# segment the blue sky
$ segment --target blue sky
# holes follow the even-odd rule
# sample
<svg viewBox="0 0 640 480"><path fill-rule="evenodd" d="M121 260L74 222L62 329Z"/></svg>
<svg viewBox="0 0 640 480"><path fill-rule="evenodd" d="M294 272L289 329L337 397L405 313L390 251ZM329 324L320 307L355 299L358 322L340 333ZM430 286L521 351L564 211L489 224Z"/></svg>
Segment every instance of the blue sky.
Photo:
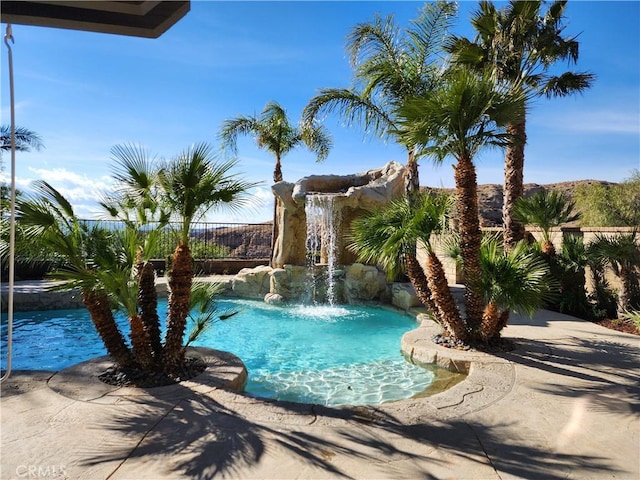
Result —
<svg viewBox="0 0 640 480"><path fill-rule="evenodd" d="M31 180L46 179L71 199L80 217L95 217L97 191L110 187L111 146L128 142L139 143L163 157L171 157L195 142L206 141L218 146L217 134L223 121L239 115L258 115L267 102L273 99L285 107L291 120L297 122L305 103L322 87L349 87L353 75L345 53L345 37L356 24L371 20L374 14L394 14L398 24L405 27L416 16L423 2L242 2L192 1L191 12L157 40L18 25L13 25L17 124L34 130L42 136L46 149L17 155L17 184L24 191ZM580 34L580 59L576 69L597 74L595 86L581 95L560 99L535 101L529 113L524 182L540 184L583 179L622 181L640 166L640 2L589 2L572 0L567 6L566 34ZM359 128L345 128L337 117L328 117L324 123L333 135L334 146L327 160L320 164L304 149L295 150L283 159L284 179L293 182L307 175L349 174L380 167L392 159L404 163L407 156L401 147L364 135ZM265 183L254 191L256 206L239 214L219 212L209 218L218 221L263 221L271 218L271 183L274 158L258 149L251 138L239 139L239 171L246 179ZM503 152L491 149L476 157L479 183L502 183ZM429 159L420 160L421 185L453 187L453 173L448 162L435 168ZM461 2L455 33L474 36L468 21L478 2ZM9 123L9 105L6 46L2 45L2 124ZM9 154L2 159L8 177Z"/></svg>

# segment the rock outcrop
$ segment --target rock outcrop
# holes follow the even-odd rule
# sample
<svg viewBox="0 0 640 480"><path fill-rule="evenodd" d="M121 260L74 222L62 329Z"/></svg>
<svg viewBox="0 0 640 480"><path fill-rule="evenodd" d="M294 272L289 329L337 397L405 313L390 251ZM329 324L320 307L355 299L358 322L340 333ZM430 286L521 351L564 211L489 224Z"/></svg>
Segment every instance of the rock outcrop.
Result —
<svg viewBox="0 0 640 480"><path fill-rule="evenodd" d="M273 267L280 268L287 264L306 265L306 243L307 224L305 210L306 196L316 194L335 194L335 206L340 212L342 233L348 231L352 221L364 212L373 210L403 193L403 166L396 162L391 162L381 168L357 174L342 176L333 175L313 176L306 177L293 184L289 182L279 182L272 186L272 190L277 200L277 233L272 260ZM355 258L342 244L339 249L338 264L352 264Z"/></svg>
<svg viewBox="0 0 640 480"><path fill-rule="evenodd" d="M286 265L282 268L258 267L251 269L243 269L234 277L231 283L231 294L239 296L261 299L270 304L292 303L327 303L327 297L326 266L311 267ZM363 302L377 301L388 302L391 298L391 291L387 283L384 272L374 266L354 263L336 271L334 275L336 302L355 304Z"/></svg>
<svg viewBox="0 0 640 480"><path fill-rule="evenodd" d="M263 299L266 294L270 292L270 274L272 269L267 266L260 266L253 268L246 268L241 270L231 281L231 290L235 295L247 298L259 299Z"/></svg>

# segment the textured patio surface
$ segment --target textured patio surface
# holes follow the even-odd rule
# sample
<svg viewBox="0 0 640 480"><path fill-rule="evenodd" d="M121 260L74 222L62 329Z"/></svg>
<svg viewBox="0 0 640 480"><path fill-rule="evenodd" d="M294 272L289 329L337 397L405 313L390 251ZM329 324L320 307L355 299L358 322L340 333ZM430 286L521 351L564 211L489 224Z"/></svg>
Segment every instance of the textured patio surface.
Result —
<svg viewBox="0 0 640 480"><path fill-rule="evenodd" d="M102 359L58 372L16 372L2 385L1 412L1 478L138 479L188 478L271 479L315 479L338 478L365 479L640 479L640 337L619 333L575 318L542 310L532 319L517 316L503 333L518 346L513 352L497 355L450 351L433 346L430 340L434 328L427 324L405 336L402 347L416 359L470 366L469 378L441 394L366 408L329 407L264 401L235 393L221 386L242 374L242 368L230 356L212 357L208 372L188 383L148 390L107 387L92 377Z"/></svg>

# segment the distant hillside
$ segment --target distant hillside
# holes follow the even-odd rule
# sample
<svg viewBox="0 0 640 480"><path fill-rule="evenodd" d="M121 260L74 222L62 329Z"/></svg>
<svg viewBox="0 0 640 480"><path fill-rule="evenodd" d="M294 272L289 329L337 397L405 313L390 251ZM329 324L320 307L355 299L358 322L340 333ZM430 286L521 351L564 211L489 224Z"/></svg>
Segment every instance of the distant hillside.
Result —
<svg viewBox="0 0 640 480"><path fill-rule="evenodd" d="M266 222L261 224L256 224L245 226L225 226L217 228L202 230L195 232L195 237L210 244L217 244L225 246L229 248L229 257L247 259L266 258L270 258L272 227L270 222Z"/></svg>
<svg viewBox="0 0 640 480"><path fill-rule="evenodd" d="M482 227L497 227L502 226L503 186L495 184L485 184L483 185L478 185L478 196L481 224ZM557 190L564 193L572 199L574 190L580 185L588 185L597 184L609 187L616 184L611 182L595 180L581 180L577 181L563 182L542 185L531 183L524 185L525 193L525 197L530 196L540 191ZM427 187L427 189L436 191L441 189ZM443 189L448 192L453 193L454 189Z"/></svg>
<svg viewBox="0 0 640 480"><path fill-rule="evenodd" d="M271 247L271 221L257 225L230 227L229 226L199 231L194 236L206 242L227 246L230 251L230 257L237 258L269 258ZM479 208L482 227L502 227L503 186L495 184L478 185ZM525 185L525 196L529 196L537 192L545 190L558 190L572 197L577 186L587 184L599 184L609 187L616 183L594 180L582 180L541 185L531 183ZM425 187L424 190L440 191L440 189ZM454 189L443 189L452 194Z"/></svg>

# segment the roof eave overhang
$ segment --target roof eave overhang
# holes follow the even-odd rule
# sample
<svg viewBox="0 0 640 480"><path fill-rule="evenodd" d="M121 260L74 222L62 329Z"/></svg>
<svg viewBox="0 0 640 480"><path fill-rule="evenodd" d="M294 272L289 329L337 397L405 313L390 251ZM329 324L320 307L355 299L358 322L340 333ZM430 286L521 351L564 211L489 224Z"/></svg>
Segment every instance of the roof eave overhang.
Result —
<svg viewBox="0 0 640 480"><path fill-rule="evenodd" d="M0 4L1 22L7 23L49 27L116 34L148 38L158 38L185 15L190 9L190 1L36 1L31 0L19 1L2 0Z"/></svg>

